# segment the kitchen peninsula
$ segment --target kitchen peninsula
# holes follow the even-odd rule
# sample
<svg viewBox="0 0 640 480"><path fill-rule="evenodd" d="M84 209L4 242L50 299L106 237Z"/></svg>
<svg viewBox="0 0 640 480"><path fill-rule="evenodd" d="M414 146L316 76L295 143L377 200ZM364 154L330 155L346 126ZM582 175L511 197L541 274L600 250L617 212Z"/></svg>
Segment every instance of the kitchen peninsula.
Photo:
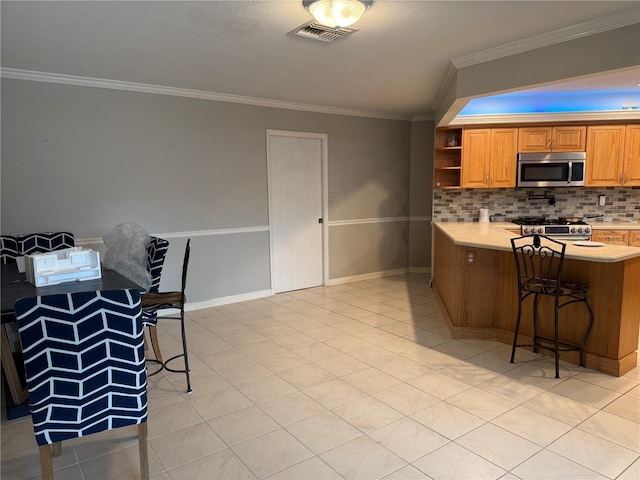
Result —
<svg viewBox="0 0 640 480"><path fill-rule="evenodd" d="M442 306L453 338L493 338L508 344L512 342L518 303L516 271L509 239L518 236L518 226L510 223L433 222L433 262L432 285ZM599 247L580 247L567 242L562 279L588 284L589 288L589 300L594 312L594 324L586 346L585 367L618 376L625 374L636 366L640 317L640 247L609 245ZM560 338L575 342L584 329L586 318L585 306L575 304L561 310ZM521 339L532 337L531 304L529 299L524 307L520 333ZM554 318L548 304L543 298L540 302L540 319L546 320ZM560 359L578 364L578 352L562 352Z"/></svg>

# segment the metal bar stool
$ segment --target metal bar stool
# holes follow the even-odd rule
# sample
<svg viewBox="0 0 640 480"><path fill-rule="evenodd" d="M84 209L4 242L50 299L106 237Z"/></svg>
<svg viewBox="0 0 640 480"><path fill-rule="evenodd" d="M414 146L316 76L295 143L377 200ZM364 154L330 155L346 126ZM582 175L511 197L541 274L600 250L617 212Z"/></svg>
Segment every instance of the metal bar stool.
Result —
<svg viewBox="0 0 640 480"><path fill-rule="evenodd" d="M510 362L514 363L516 347L532 347L536 354L540 348L555 352L555 377L559 379L559 351L579 351L579 360L580 366L584 366L584 348L593 324L593 313L587 298L588 286L562 280L562 271L566 245L548 237L540 235L528 235L511 239L512 249L514 254L518 279L518 311ZM559 309L581 301L586 306L588 313L588 323L584 336L579 344L559 340ZM538 327L538 305L540 296L549 296L554 298L554 328L553 337L540 335ZM523 302L528 296L533 296L533 343L525 344L517 344L521 319Z"/></svg>
<svg viewBox="0 0 640 480"><path fill-rule="evenodd" d="M190 372L185 325L185 309L186 298L185 293L190 252L190 239L187 239L183 261L181 291L159 292L149 292L143 295L142 300L142 310L143 318L153 315L158 319L163 319L176 320L180 322L180 326L182 341L182 353L174 356L162 362L162 367L170 372L185 373L187 386L187 393L191 393ZM184 369L170 367L169 363L180 358L184 359ZM178 313L161 314L160 311L165 309L178 310Z"/></svg>

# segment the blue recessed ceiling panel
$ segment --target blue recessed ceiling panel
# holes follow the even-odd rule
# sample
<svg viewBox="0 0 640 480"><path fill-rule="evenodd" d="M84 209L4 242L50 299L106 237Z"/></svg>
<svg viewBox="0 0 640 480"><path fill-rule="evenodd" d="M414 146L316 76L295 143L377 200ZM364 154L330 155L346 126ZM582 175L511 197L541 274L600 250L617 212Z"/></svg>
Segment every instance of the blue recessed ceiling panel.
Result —
<svg viewBox="0 0 640 480"><path fill-rule="evenodd" d="M616 112L640 109L640 89L629 90L560 92L540 92L534 93L528 92L503 94L470 100L457 116L488 115L528 114L545 113L601 112Z"/></svg>

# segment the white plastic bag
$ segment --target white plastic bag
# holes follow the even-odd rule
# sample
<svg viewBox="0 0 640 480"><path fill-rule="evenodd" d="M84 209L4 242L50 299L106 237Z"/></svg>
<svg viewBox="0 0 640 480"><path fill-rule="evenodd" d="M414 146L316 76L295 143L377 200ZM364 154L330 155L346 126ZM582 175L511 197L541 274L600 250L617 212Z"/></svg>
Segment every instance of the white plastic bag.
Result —
<svg viewBox="0 0 640 480"><path fill-rule="evenodd" d="M114 270L147 290L151 287L151 277L147 263L147 247L150 242L150 236L142 227L134 223L129 222L120 224L113 228L110 233L103 237L103 241L107 247L103 260L103 265L107 268Z"/></svg>

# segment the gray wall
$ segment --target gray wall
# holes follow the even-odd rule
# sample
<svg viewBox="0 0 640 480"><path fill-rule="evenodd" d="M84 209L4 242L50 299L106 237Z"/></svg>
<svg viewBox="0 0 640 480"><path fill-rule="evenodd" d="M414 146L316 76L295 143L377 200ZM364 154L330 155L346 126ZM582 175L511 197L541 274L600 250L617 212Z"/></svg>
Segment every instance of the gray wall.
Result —
<svg viewBox="0 0 640 480"><path fill-rule="evenodd" d="M270 289L268 231L218 235L212 230L268 226L266 129L328 133L329 153L329 220L344 222L329 228L330 279L408 267L409 247L408 221L356 223L352 220L409 216L409 176L412 159L410 122L314 113L151 94L17 80L2 79L2 234L69 229L79 238L101 237L121 222L136 222L152 233L170 233L171 248L163 276L162 288L177 287L179 267L186 236L192 236L192 258L189 277L189 298L193 303Z"/></svg>
<svg viewBox="0 0 640 480"><path fill-rule="evenodd" d="M434 122L429 121L412 122L411 140L410 187L410 218L415 218L419 221L411 221L409 228L409 265L411 269L419 270L430 267L431 235L430 217L432 212L433 180Z"/></svg>

